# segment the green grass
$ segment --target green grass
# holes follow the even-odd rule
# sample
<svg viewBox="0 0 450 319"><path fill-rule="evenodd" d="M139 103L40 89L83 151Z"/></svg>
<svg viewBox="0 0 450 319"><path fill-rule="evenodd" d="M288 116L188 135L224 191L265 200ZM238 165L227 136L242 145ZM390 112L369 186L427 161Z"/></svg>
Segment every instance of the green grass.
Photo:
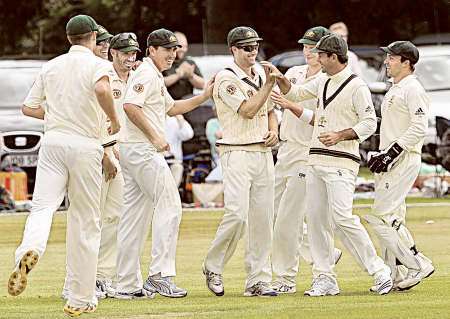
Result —
<svg viewBox="0 0 450 319"><path fill-rule="evenodd" d="M182 299L170 299L159 296L152 300L139 300L127 301L108 299L101 302L96 313L81 316L87 318L224 318L365 318L450 318L450 289L449 285L450 273L450 214L448 207L434 207L432 208L413 208L408 210L408 224L415 236L419 247L433 259L437 270L433 276L409 292L403 293L392 293L386 296L379 296L367 292L373 280L358 267L352 257L345 251L342 259L336 269L341 290L341 296L317 298L303 297L302 292L310 286L311 272L309 265L302 264L298 280L298 294L267 299L263 298L247 298L242 296L245 276L243 262L243 247L242 243L226 268L224 275L226 292L224 297L215 297L206 289L201 271L201 264L214 235L222 214L217 212L184 213L180 233L177 258L177 284L189 290L189 295ZM64 318L62 312L63 302L60 297L65 271L65 214L59 214L55 216L47 251L29 277L29 285L26 291L18 297L12 297L7 294L6 283L12 267L14 251L21 238L26 216L14 216L0 217L0 318ZM144 271L148 268L150 242L147 241L142 262ZM368 210L355 210L360 215ZM432 219L434 223L425 223Z"/></svg>

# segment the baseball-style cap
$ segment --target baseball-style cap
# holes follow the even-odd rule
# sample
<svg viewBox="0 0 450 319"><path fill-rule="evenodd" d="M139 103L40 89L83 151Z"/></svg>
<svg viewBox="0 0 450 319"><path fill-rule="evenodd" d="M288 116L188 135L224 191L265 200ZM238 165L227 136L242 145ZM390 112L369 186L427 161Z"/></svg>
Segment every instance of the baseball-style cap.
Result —
<svg viewBox="0 0 450 319"><path fill-rule="evenodd" d="M108 32L103 26L99 25L98 26L96 41L97 44L102 41L109 39L113 37L113 35Z"/></svg>
<svg viewBox="0 0 450 319"><path fill-rule="evenodd" d="M172 31L163 28L152 31L148 36L147 39L147 47L154 46L161 46L165 48L180 47L181 47L175 35Z"/></svg>
<svg viewBox="0 0 450 319"><path fill-rule="evenodd" d="M98 26L95 20L91 17L87 15L78 15L73 17L67 22L66 27L66 34L70 36L78 35L87 33L95 31L98 31Z"/></svg>
<svg viewBox="0 0 450 319"><path fill-rule="evenodd" d="M331 33L327 35L326 35L320 39L318 43L316 44L315 48L311 49L311 52L315 53L319 53L323 52L332 53L343 56L347 56L348 47L346 41L340 36L336 34Z"/></svg>
<svg viewBox="0 0 450 319"><path fill-rule="evenodd" d="M227 38L227 43L229 47L241 44L243 44L262 41L263 39L259 37L256 31L250 27L243 26L239 26L229 31Z"/></svg>
<svg viewBox="0 0 450 319"><path fill-rule="evenodd" d="M409 41L396 41L385 47L381 47L380 49L387 53L394 55L398 55L410 61L413 65L417 63L419 59L419 52L417 48L414 44Z"/></svg>
<svg viewBox="0 0 450 319"><path fill-rule="evenodd" d="M110 47L111 49L115 49L123 52L140 51L139 46L137 39L137 37L134 33L128 32L124 33L120 33L114 36L111 40Z"/></svg>
<svg viewBox="0 0 450 319"><path fill-rule="evenodd" d="M318 26L309 29L306 31L302 38L298 40L298 43L302 44L315 45L318 43L323 36L330 34L330 31L326 28L322 26Z"/></svg>

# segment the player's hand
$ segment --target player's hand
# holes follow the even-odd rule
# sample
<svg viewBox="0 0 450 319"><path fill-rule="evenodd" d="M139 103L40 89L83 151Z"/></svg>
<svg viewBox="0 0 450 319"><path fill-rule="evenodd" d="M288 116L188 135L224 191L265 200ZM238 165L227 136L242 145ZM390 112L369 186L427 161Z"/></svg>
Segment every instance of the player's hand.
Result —
<svg viewBox="0 0 450 319"><path fill-rule="evenodd" d="M139 60L136 60L134 63L133 68L132 66L132 70L136 70L143 62Z"/></svg>
<svg viewBox="0 0 450 319"><path fill-rule="evenodd" d="M114 157L118 160L120 160L119 156L120 158L118 150L117 150L114 146L112 150L114 155Z"/></svg>
<svg viewBox="0 0 450 319"><path fill-rule="evenodd" d="M110 180L114 179L117 174L117 168L111 160L107 154L104 154L102 161L102 167L105 180L107 182Z"/></svg>
<svg viewBox="0 0 450 319"><path fill-rule="evenodd" d="M162 138L157 138L156 140L152 141L152 143L159 153L160 152L170 151L170 147L168 143Z"/></svg>
<svg viewBox="0 0 450 319"><path fill-rule="evenodd" d="M116 121L111 121L111 123L108 129L109 136L117 133L120 131L120 124L118 120L114 120Z"/></svg>
<svg viewBox="0 0 450 319"><path fill-rule="evenodd" d="M274 81L278 78L284 77L283 76L283 74L271 63L267 61L262 61L259 63L263 66L265 73L267 81L268 80Z"/></svg>
<svg viewBox="0 0 450 319"><path fill-rule="evenodd" d="M203 94L208 98L210 98L212 96L213 92L215 77L214 75L206 84L205 87L204 92Z"/></svg>
<svg viewBox="0 0 450 319"><path fill-rule="evenodd" d="M265 134L264 139L265 143L264 141L265 146L270 147L271 147L277 144L278 142L278 136L277 132L270 130Z"/></svg>
<svg viewBox="0 0 450 319"><path fill-rule="evenodd" d="M321 133L318 138L321 143L328 147L328 146L332 146L342 141L342 137L340 133L338 132L327 132L325 133Z"/></svg>
<svg viewBox="0 0 450 319"><path fill-rule="evenodd" d="M294 107L298 107L302 109L303 109L300 105L296 105L296 104L288 100L283 96L277 92L273 91L272 92L270 96L272 101L279 106L284 109L293 109Z"/></svg>

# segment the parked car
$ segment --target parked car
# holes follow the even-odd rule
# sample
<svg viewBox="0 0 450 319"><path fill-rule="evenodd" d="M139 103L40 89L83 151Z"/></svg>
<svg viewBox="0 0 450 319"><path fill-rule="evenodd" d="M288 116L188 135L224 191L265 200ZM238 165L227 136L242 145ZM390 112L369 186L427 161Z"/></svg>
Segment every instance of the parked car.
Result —
<svg viewBox="0 0 450 319"><path fill-rule="evenodd" d="M28 189L29 193L33 193L38 154L41 139L43 135L43 121L24 116L21 111L22 104L35 79L42 65L46 61L34 60L0 60L0 90L3 94L0 97L0 168L3 170L17 170L17 168L24 170L27 174L28 178Z"/></svg>

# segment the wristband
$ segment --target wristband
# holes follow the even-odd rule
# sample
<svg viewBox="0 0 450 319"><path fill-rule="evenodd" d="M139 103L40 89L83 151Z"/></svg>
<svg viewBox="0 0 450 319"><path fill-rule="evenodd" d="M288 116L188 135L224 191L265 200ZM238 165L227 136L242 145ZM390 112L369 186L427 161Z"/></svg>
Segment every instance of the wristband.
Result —
<svg viewBox="0 0 450 319"><path fill-rule="evenodd" d="M301 120L308 124L310 123L314 115L314 111L313 111L309 109L304 108L302 113L299 118Z"/></svg>

